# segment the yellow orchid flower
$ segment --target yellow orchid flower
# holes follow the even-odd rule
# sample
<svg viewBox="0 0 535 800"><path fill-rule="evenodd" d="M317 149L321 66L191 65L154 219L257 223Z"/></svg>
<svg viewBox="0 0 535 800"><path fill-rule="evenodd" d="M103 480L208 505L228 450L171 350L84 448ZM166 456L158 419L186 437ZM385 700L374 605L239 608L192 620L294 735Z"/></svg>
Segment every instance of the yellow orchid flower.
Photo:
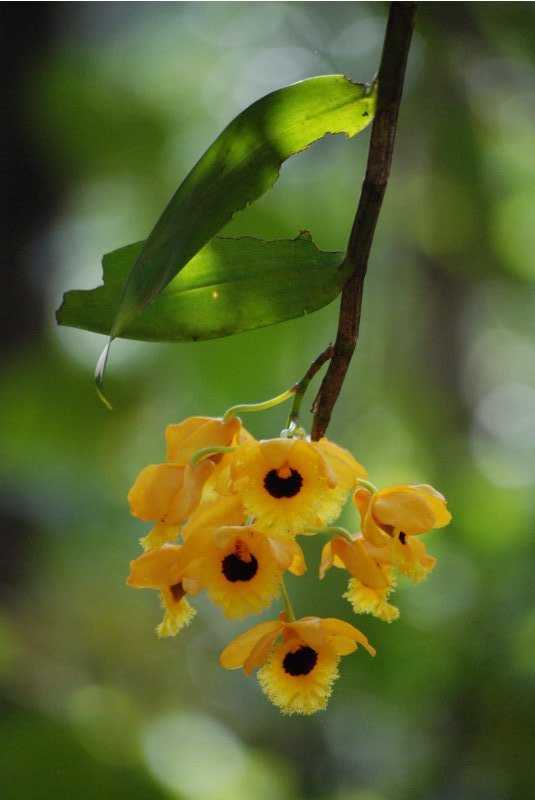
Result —
<svg viewBox="0 0 535 800"><path fill-rule="evenodd" d="M281 438L261 441L249 440L242 444L232 456L232 489L241 495L245 510L262 529L275 535L292 536L310 527L322 527L337 518L350 490L355 486L358 477L366 477L366 472L350 453L325 439L315 442L299 438Z"/></svg>
<svg viewBox="0 0 535 800"><path fill-rule="evenodd" d="M155 525L151 532L140 541L145 549L160 546L166 542L175 540L180 526L191 514L200 503L206 486L212 476L226 466L221 453L210 454L194 465L189 463L191 458L204 449L233 446L250 436L243 431L239 418L234 418L226 422L219 418L191 417L178 424L168 426L165 433L167 446L166 463L149 465L140 472L128 495L131 513L142 520L154 521Z"/></svg>
<svg viewBox="0 0 535 800"><path fill-rule="evenodd" d="M187 593L194 594L196 587L183 580L184 564L182 546L176 545L164 544L161 548L149 550L136 559L130 562L130 574L125 583L135 588L147 588L159 590L161 604L165 611L163 620L156 630L160 637L174 636L194 618L196 612L184 598Z"/></svg>
<svg viewBox="0 0 535 800"><path fill-rule="evenodd" d="M363 487L358 487L353 497L361 516L363 536L372 544L378 547L384 546L391 538L400 538L403 545L405 538L425 533L433 529L443 527L451 521L451 515L447 509L445 497L431 486L424 484L413 485L405 484L397 484L380 490L374 493Z"/></svg>
<svg viewBox="0 0 535 800"><path fill-rule="evenodd" d="M172 635L180 630L181 613L186 607L183 598L186 593L192 595L205 589L209 598L220 607L226 617L236 619L258 612L269 606L274 598L279 596L282 574L286 570L300 576L306 569L303 554L298 544L292 540L283 541L269 536L252 526L235 525L213 528L205 527L188 536L183 545L166 545L146 552L130 563L130 575L126 583L136 588L155 588L160 590L162 604L166 611L163 626L159 630L159 635Z"/></svg>
<svg viewBox="0 0 535 800"><path fill-rule="evenodd" d="M352 542L340 536L336 536L327 542L322 551L319 575L322 580L328 569L334 566L347 569L352 577L349 581L348 588L344 596L351 604L355 613L369 613L384 621L390 622L400 617L398 608L388 603L387 599L396 586L396 581L391 566L387 563L380 564L372 558L368 550L366 541L356 535Z"/></svg>
<svg viewBox="0 0 535 800"><path fill-rule="evenodd" d="M338 676L338 664L341 657L355 651L360 643L373 656L375 652L364 635L350 624L334 618L305 617L296 621L288 622L283 612L278 620L263 623L240 635L227 646L220 657L220 664L227 669L243 668L247 675L251 675L255 668L259 668L258 677L261 687L271 701L285 713L311 714L326 707L333 683ZM282 641L275 643L282 636Z"/></svg>
<svg viewBox="0 0 535 800"><path fill-rule="evenodd" d="M228 525L217 528L205 528L187 539L184 546L191 564L185 568L185 575L199 582L211 600L220 607L227 618L240 619L251 613L258 613L269 606L274 598L279 596L283 572L287 570L297 575L302 575L306 568L301 548L294 540L281 540L266 534L253 525Z"/></svg>

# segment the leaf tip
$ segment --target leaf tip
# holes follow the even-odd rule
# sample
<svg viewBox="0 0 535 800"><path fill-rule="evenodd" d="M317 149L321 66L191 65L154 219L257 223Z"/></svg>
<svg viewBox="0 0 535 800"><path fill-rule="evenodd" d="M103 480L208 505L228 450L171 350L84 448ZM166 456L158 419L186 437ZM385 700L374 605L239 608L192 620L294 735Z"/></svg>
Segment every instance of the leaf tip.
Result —
<svg viewBox="0 0 535 800"><path fill-rule="evenodd" d="M104 393L104 374L112 340L110 337L98 360L95 371L95 382L97 394L100 399L109 410L114 410Z"/></svg>
<svg viewBox="0 0 535 800"><path fill-rule="evenodd" d="M62 300L60 306L55 310L54 314L56 322L56 324L61 325L63 324L61 318L62 312L64 308L66 300L66 294L67 293L63 294Z"/></svg>

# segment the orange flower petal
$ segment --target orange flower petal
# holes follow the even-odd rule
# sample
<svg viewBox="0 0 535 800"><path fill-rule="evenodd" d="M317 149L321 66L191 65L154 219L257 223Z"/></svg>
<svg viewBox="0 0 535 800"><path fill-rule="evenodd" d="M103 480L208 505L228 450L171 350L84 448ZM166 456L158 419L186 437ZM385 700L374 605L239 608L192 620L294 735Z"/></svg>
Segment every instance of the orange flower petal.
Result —
<svg viewBox="0 0 535 800"><path fill-rule="evenodd" d="M356 540L351 543L340 537L335 537L332 541L332 547L334 555L338 556L350 573L368 587L373 588L387 588L388 582L378 564L374 561L366 550L362 540Z"/></svg>
<svg viewBox="0 0 535 800"><path fill-rule="evenodd" d="M286 570L290 568L294 559L298 554L300 552L303 565L304 563L303 555L300 547L293 540L287 539L285 540L272 537L268 537L269 547L277 563L281 570ZM295 574L303 574L301 573L294 573Z"/></svg>
<svg viewBox="0 0 535 800"><path fill-rule="evenodd" d="M333 637L340 637L351 640L365 647L373 657L376 653L375 649L369 644L368 640L364 634L353 626L346 622L335 618L326 618L321 620L321 626L326 633Z"/></svg>
<svg viewBox="0 0 535 800"><path fill-rule="evenodd" d="M186 465L184 473L184 477L182 490L175 495L170 506L168 520L170 522L182 523L187 519L200 502L204 485L214 470L214 464L208 459L202 461L194 467Z"/></svg>
<svg viewBox="0 0 535 800"><path fill-rule="evenodd" d="M211 539L212 544L217 548L226 549L240 537L249 539L252 530L254 533L254 528L250 526L240 526L224 525L212 530Z"/></svg>
<svg viewBox="0 0 535 800"><path fill-rule="evenodd" d="M338 656L342 656L350 654L357 650L357 646L356 642L352 639L347 638L342 636L333 636L329 639L331 644Z"/></svg>
<svg viewBox="0 0 535 800"><path fill-rule="evenodd" d="M418 534L427 532L434 527L435 515L431 506L424 496L408 489L398 491L380 492L374 497L372 502L373 506L372 513L374 520L380 525L387 525L410 534Z"/></svg>
<svg viewBox="0 0 535 800"><path fill-rule="evenodd" d="M372 494L369 490L362 487L358 487L355 491L353 495L353 499L359 511L361 517L364 518L368 509L368 507L372 497Z"/></svg>
<svg viewBox="0 0 535 800"><path fill-rule="evenodd" d="M213 471L214 467L213 463L206 459L195 467L172 464L149 465L140 473L128 495L131 513L142 520L157 520L170 526L182 523L200 501L203 486Z"/></svg>
<svg viewBox="0 0 535 800"><path fill-rule="evenodd" d="M179 525L169 525L165 523L157 522L156 524L148 534L140 539L140 543L144 550L148 550L161 547L164 543L171 543L176 541L179 529Z"/></svg>
<svg viewBox="0 0 535 800"><path fill-rule="evenodd" d="M245 520L245 514L239 495L231 495L223 497L216 497L204 500L190 516L187 522L182 529L182 535L185 540L195 533L195 532L207 527L214 528L225 525L241 525Z"/></svg>
<svg viewBox="0 0 535 800"><path fill-rule="evenodd" d="M319 575L320 579L323 579L327 570L334 566L334 556L332 546L332 542L330 539L324 546L322 550L319 569Z"/></svg>
<svg viewBox="0 0 535 800"><path fill-rule="evenodd" d="M254 443L258 449L264 461L268 464L271 469L277 469L281 467L284 462L288 459L289 452L295 444L295 440L282 438L277 438L270 440L265 440Z"/></svg>
<svg viewBox="0 0 535 800"><path fill-rule="evenodd" d="M388 539L387 544L379 548L367 543L366 547L373 559L380 563L393 566L402 574L417 582L421 581L433 568L436 562L435 558L427 554L424 543L420 540L413 537L407 537L404 545L398 538Z"/></svg>
<svg viewBox="0 0 535 800"><path fill-rule="evenodd" d="M320 451L327 461L336 476L337 485L344 491L350 491L355 485L357 478L367 478L367 472L361 464L357 462L349 451L333 443L325 437L314 443Z"/></svg>
<svg viewBox="0 0 535 800"><path fill-rule="evenodd" d="M301 576L306 572L307 568L303 552L300 546L295 541L294 543L295 549L293 558L291 563L289 567L288 566L288 571L297 576Z"/></svg>
<svg viewBox="0 0 535 800"><path fill-rule="evenodd" d="M305 617L293 622L289 622L284 624L285 641L291 638L298 638L305 644L315 650L319 649L326 644L327 638L321 624L320 618L316 617Z"/></svg>
<svg viewBox="0 0 535 800"><path fill-rule="evenodd" d="M191 417L178 424L167 426L165 434L167 446L167 461L179 464L186 464L195 453L204 448L209 447L229 446L241 427L241 421L235 417L226 422L221 419L204 417Z"/></svg>
<svg viewBox="0 0 535 800"><path fill-rule="evenodd" d="M127 584L135 588L143 588L164 589L178 582L180 578L180 555L181 547L177 545L165 545L160 548L147 551L136 559L130 562L130 574L126 581Z"/></svg>
<svg viewBox="0 0 535 800"><path fill-rule="evenodd" d="M451 520L451 514L446 507L446 501L443 495L431 486L426 484L419 484L412 487L415 490L426 495L426 500L431 506L435 514L435 519L434 528L440 528L448 524Z"/></svg>
<svg viewBox="0 0 535 800"><path fill-rule="evenodd" d="M358 487L353 496L353 499L359 511L361 519L363 536L371 543L379 547L385 544L385 534L375 523L370 512L371 506L371 502L373 495L366 488Z"/></svg>
<svg viewBox="0 0 535 800"><path fill-rule="evenodd" d="M164 518L174 497L181 489L183 484L185 467L171 464L160 464L158 465L150 465L143 469L137 478L128 495L131 513L135 516L146 521L158 519L165 522Z"/></svg>
<svg viewBox="0 0 535 800"><path fill-rule="evenodd" d="M275 641L280 634L280 627L274 631L268 632L258 641L243 664L243 668L246 675L250 676L256 668L261 667L268 659L271 653Z"/></svg>
<svg viewBox="0 0 535 800"><path fill-rule="evenodd" d="M242 667L256 646L265 636L272 635L274 641L282 628L282 623L278 620L268 622L262 623L247 631L237 637L225 648L220 657L220 663L224 668L231 669L236 669Z"/></svg>

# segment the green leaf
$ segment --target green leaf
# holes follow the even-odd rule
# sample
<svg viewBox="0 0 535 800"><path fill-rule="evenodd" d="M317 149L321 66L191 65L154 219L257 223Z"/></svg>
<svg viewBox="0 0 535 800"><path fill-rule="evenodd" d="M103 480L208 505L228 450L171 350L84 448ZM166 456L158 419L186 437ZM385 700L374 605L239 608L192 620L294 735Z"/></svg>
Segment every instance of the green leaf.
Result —
<svg viewBox="0 0 535 800"><path fill-rule="evenodd" d="M329 75L306 80L271 93L253 104L236 117L207 150L180 186L147 239L133 266L122 293L110 333L111 338L116 337L161 291L207 242L231 220L233 214L265 193L276 181L282 162L327 134L344 133L352 137L371 121L375 106L375 92L368 86L354 83L341 75Z"/></svg>
<svg viewBox="0 0 535 800"><path fill-rule="evenodd" d="M309 79L271 93L250 106L233 120L208 149L179 187L138 254L121 292L110 329L109 340L97 363L95 378L98 393L107 405L103 392L104 373L111 343L156 297L205 244L232 219L233 214L258 198L274 184L283 161L328 134L344 133L350 137L362 130L371 120L375 111L376 87L353 83L343 75L331 75Z"/></svg>
<svg viewBox="0 0 535 800"><path fill-rule="evenodd" d="M150 341L193 341L224 336L276 323L314 311L332 301L340 291L348 275L342 263L343 253L322 251L312 241L307 231L295 239L268 242L247 237L237 239L216 237L210 241L168 285L159 295L122 333L121 337ZM145 243L139 241L103 256L104 285L89 291L72 291L67 293L57 315L59 324L109 334L124 281Z"/></svg>

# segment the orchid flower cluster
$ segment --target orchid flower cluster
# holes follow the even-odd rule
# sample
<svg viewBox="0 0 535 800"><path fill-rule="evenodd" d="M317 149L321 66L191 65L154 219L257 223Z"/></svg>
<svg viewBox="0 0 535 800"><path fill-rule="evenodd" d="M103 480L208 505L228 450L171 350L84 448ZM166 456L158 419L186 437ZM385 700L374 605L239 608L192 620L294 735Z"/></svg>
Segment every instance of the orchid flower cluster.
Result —
<svg viewBox="0 0 535 800"><path fill-rule="evenodd" d="M278 438L257 441L243 426L236 412L264 408L291 395L287 393L258 406L236 406L220 418L194 417L166 427L166 463L147 466L138 476L128 495L132 515L154 525L141 542L144 552L130 564L129 586L158 590L164 614L156 632L162 637L175 636L197 613L188 600L203 591L228 619L240 619L267 609L274 599L282 595L285 608L276 619L261 623L235 638L220 655L220 664L227 669L243 668L248 676L258 667L258 681L269 699L285 713L310 714L326 707L341 658L362 646L374 657L375 651L361 631L344 620L311 616L296 619L284 582L285 571L300 577L306 570L304 553L296 537L327 534L319 568L320 579L332 566L346 570L350 576L345 596L355 613L369 613L389 623L400 615L398 609L388 602L396 583L396 572L420 582L433 568L436 560L428 554L419 536L450 521L444 497L431 486L399 484L378 490L369 482L365 468L346 450L324 438L313 442L294 421ZM361 532L352 532L333 526L350 494L361 515Z"/></svg>

